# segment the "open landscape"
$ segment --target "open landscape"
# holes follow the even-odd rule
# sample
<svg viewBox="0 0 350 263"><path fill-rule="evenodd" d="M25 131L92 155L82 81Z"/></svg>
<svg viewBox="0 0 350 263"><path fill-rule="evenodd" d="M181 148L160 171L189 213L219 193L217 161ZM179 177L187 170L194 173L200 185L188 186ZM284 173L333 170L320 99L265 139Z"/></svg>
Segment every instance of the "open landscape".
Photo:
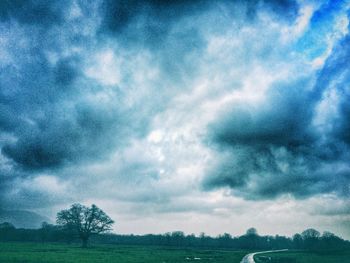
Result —
<svg viewBox="0 0 350 263"><path fill-rule="evenodd" d="M131 246L111 245L96 245L87 249L83 249L77 244L72 245L53 243L48 244L27 242L10 242L8 243L0 242L0 262L13 263L95 263L169 263L196 262L235 263L240 263L244 256L253 251L245 250L182 248L175 248L160 246L139 246L135 245ZM289 251L274 253L259 254L254 257L255 263L346 263L350 262L350 249L346 250L322 251Z"/></svg>
<svg viewBox="0 0 350 263"><path fill-rule="evenodd" d="M126 234L122 235L111 232L114 221L102 210L95 205L90 207L75 203L70 208L62 210L57 213L56 224L42 223L40 228L33 229L17 228L9 222L0 223L0 262L13 263L48 263L85 262L92 263L96 262L145 263L173 263L194 261L199 262L234 263L308 263L312 262L345 263L350 257L350 242L327 231L321 232L311 228L295 234L291 237L276 235L266 235L260 236L256 228L249 228L243 236L233 236L227 233L221 234L215 237L207 235L203 232L199 235L192 234L188 235L181 231L175 231L162 234L150 234L142 235Z"/></svg>
<svg viewBox="0 0 350 263"><path fill-rule="evenodd" d="M0 0L0 263L170 263L195 262L230 263L350 263L350 0Z"/></svg>
<svg viewBox="0 0 350 263"><path fill-rule="evenodd" d="M100 245L92 247L88 249L83 249L78 245L49 244L31 243L0 243L0 262L13 263L66 263L115 263L165 263L196 262L234 263L239 263L244 256L249 251L214 250L210 249L191 249L148 246L128 246Z"/></svg>

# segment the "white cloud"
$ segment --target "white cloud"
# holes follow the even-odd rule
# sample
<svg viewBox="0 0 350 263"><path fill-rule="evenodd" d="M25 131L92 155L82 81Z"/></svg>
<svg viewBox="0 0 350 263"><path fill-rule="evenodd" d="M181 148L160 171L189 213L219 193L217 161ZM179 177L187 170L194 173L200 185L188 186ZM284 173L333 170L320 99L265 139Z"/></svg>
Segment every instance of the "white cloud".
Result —
<svg viewBox="0 0 350 263"><path fill-rule="evenodd" d="M109 49L101 52L95 55L93 60L91 61L89 66L86 68L85 73L88 77L95 79L104 85L118 85L121 80L121 75L120 70L121 64L120 59L115 55L113 50Z"/></svg>

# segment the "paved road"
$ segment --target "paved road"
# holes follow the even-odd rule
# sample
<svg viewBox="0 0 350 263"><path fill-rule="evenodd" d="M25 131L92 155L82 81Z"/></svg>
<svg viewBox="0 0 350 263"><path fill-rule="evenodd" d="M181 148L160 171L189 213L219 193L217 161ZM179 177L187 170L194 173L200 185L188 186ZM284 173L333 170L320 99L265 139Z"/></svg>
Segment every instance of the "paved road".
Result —
<svg viewBox="0 0 350 263"><path fill-rule="evenodd" d="M254 258L254 256L258 254L268 253L279 252L286 251L289 249L282 249L284 250L279 250L265 251L257 252L249 254L248 254L242 259L241 263L255 263Z"/></svg>

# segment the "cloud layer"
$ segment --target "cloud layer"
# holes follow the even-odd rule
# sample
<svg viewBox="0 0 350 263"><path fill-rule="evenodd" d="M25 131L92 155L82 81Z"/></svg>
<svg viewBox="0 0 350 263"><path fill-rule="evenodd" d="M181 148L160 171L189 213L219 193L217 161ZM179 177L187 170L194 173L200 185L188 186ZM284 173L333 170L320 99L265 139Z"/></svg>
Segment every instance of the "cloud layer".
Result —
<svg viewBox="0 0 350 263"><path fill-rule="evenodd" d="M333 193L340 196L348 197L350 193L349 184L349 143L345 134L349 133L347 105L349 72L347 59L350 55L348 47L349 37L347 32L334 43L331 52L320 69L309 71L307 75L300 72L291 76L286 80L273 81L267 91L263 102L251 105L246 103L228 105L219 118L209 125L210 140L218 147L218 151L224 153L206 179L204 185L207 188L227 186L233 189L246 198L273 198L282 194L291 194L297 197L306 197L326 193ZM318 26L316 22L321 11L317 11L311 18L310 25L311 29Z"/></svg>
<svg viewBox="0 0 350 263"><path fill-rule="evenodd" d="M260 219L272 211L283 211L290 203L295 215L302 204L306 205L310 221L325 226L335 221L342 225L350 215L346 209L350 183L349 150L350 145L349 68L349 6L346 2L290 1L204 1L96 1L89 3L77 1L4 1L0 3L0 198L2 208L32 209L44 213L54 213L73 202L96 202L112 214L123 215L121 224L124 232L133 228L125 222L137 222L139 216L148 217L148 226L138 232L153 231L157 218L164 218L162 229L170 231L177 226L197 230L198 220L223 222L223 218L237 217L244 211L241 223L251 216L250 209L265 205ZM328 204L337 200L338 208L323 215L321 201ZM189 227L182 225L181 218L192 217ZM174 213L179 217L172 224L165 224ZM223 230L213 227L213 233Z"/></svg>

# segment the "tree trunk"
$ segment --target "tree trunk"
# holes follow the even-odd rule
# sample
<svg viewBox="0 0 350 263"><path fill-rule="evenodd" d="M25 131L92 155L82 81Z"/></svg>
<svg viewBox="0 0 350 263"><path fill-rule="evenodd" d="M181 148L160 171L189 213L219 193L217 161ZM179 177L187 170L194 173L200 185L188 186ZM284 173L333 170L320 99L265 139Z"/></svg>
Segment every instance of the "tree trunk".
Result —
<svg viewBox="0 0 350 263"><path fill-rule="evenodd" d="M88 243L88 239L89 238L85 237L83 238L82 239L82 248L87 248Z"/></svg>

